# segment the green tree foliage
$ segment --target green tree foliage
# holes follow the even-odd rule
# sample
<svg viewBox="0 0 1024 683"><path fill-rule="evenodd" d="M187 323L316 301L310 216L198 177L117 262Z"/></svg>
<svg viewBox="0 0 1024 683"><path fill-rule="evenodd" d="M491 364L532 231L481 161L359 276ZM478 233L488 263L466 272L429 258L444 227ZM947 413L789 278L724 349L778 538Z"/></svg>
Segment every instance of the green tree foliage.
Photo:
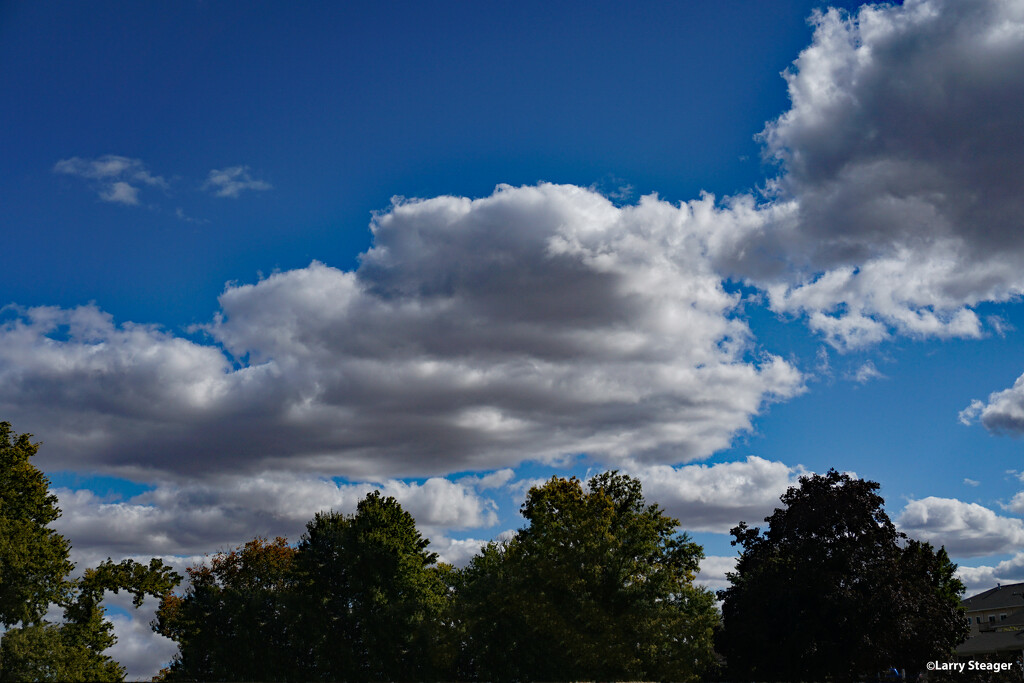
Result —
<svg viewBox="0 0 1024 683"><path fill-rule="evenodd" d="M593 477L586 492L578 480L557 478L531 490L521 511L530 524L507 543L488 545L464 572L458 585L456 613L462 629L463 651L459 674L485 680L635 680L639 679L696 680L712 666L712 632L718 620L711 593L692 584L703 555L701 547L675 531L678 521L665 515L657 505L645 505L639 481L613 472Z"/></svg>
<svg viewBox="0 0 1024 683"><path fill-rule="evenodd" d="M168 593L181 578L155 558L148 566L129 560L116 564L108 559L98 567L86 570L81 578L71 583L67 598L60 604L64 609L64 620L58 624L43 621L7 631L0 646L0 681L122 681L126 670L104 652L116 642L111 622L105 619L105 611L101 603L104 593L125 590L131 593L136 607L140 606L146 595L158 597Z"/></svg>
<svg viewBox="0 0 1024 683"><path fill-rule="evenodd" d="M14 435L8 422L0 423L0 621L6 629L0 641L0 681L121 681L126 670L103 652L115 642L111 623L105 619L101 602L105 591L129 590L137 607L147 595L159 596L169 592L181 578L155 558L148 566L129 560L116 565L109 559L98 567L86 570L79 579L68 578L74 567L68 558L69 542L47 525L61 516L56 497L48 492L49 480L28 461L39 449L28 434ZM51 603L64 609L64 619L57 624L42 619Z"/></svg>
<svg viewBox="0 0 1024 683"><path fill-rule="evenodd" d="M309 523L298 549L297 568L298 586L306 617L300 640L304 660L313 664L308 677L324 680L420 680L434 678L442 674L445 664L436 660L442 618L447 603L446 568L436 566L436 554L426 551L429 541L421 536L412 517L392 498L373 491L359 503L356 514L320 513Z"/></svg>
<svg viewBox="0 0 1024 683"><path fill-rule="evenodd" d="M9 422L0 422L0 624L8 627L20 622L26 624L38 623L49 604L61 601L69 587L66 578L74 568L68 558L69 542L48 526L60 516L56 497L48 492L49 481L29 460L38 451L38 444L32 444L30 434L14 435Z"/></svg>
<svg viewBox="0 0 1024 683"><path fill-rule="evenodd" d="M436 555L425 550L429 542L420 535L413 519L393 498L373 492L359 503L356 514L320 513L311 521L297 549L290 548L282 537L270 542L258 538L233 551L216 555L209 565L189 569L191 584L182 596L167 595L161 603L154 629L179 643L179 653L163 676L167 680L416 680L436 678L447 670L441 638L441 619L449 599L446 578L451 569L435 565Z"/></svg>
<svg viewBox="0 0 1024 683"><path fill-rule="evenodd" d="M966 636L967 627L958 601L964 589L943 548L936 552L930 545L909 539L897 530L883 510L884 501L876 492L880 485L831 470L828 474L804 477L780 499L785 504L766 519L767 531L741 524L731 531L742 551L734 573L729 574L731 586L718 594L723 601L724 628L718 641L731 673L739 678L779 681L849 681L894 667L919 672L928 659L945 658Z"/></svg>

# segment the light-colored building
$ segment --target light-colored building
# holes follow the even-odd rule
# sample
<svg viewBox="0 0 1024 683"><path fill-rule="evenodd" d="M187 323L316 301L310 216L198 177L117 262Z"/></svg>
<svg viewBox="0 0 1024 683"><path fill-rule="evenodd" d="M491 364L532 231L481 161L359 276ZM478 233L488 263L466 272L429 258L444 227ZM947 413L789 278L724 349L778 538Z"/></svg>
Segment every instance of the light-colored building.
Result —
<svg viewBox="0 0 1024 683"><path fill-rule="evenodd" d="M970 627L968 638L957 649L957 656L964 657L991 654L1008 654L1021 655L1024 651L1024 582L997 586L962 601Z"/></svg>

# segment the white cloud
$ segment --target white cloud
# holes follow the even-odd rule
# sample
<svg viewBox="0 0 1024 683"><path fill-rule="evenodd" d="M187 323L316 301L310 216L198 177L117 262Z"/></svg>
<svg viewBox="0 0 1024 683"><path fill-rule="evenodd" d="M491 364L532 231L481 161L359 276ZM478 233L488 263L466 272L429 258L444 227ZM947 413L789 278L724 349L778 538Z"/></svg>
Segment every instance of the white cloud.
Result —
<svg viewBox="0 0 1024 683"><path fill-rule="evenodd" d="M57 490L64 513L55 526L74 541L71 558L79 572L110 557L148 563L152 553L162 556L162 560L185 578L186 568L209 562L209 554L229 550L259 533L267 536L286 535L293 544L314 512L331 507L342 512L354 512L357 501L375 487L367 484L337 486L321 481L272 482L269 478L218 486L194 486L185 491L174 487L144 494L127 503L105 503L88 491ZM129 594L107 594L105 599L118 641L107 653L127 668L127 680L148 680L169 663L178 648L172 641L153 632L150 626L159 602L149 597L139 609L132 607ZM446 526L454 529L493 524L493 504L473 498L465 489L449 481L432 479L422 485L389 482L377 487L388 495L395 495L416 519L422 532ZM439 533L424 533L432 540L429 549L438 554L438 560L463 568L488 540L476 539L451 539ZM169 553L197 551L204 554L181 555Z"/></svg>
<svg viewBox="0 0 1024 683"><path fill-rule="evenodd" d="M999 583L1005 584L1009 583L1024 582L1024 553L1018 553L1009 559L1000 562L993 566L984 565L973 567L960 565L957 574L964 583L967 589L966 594L968 596L994 587Z"/></svg>
<svg viewBox="0 0 1024 683"><path fill-rule="evenodd" d="M958 413L958 421L965 426L971 425L984 408L984 403L975 399L965 408Z"/></svg>
<svg viewBox="0 0 1024 683"><path fill-rule="evenodd" d="M510 467L527 459L551 462L582 451L607 464L652 464L693 460L727 447L771 401L787 399L803 390L802 373L779 357L757 352L746 323L732 316L739 300L727 292L703 255L720 221L745 221L743 212L716 208L710 198L677 207L650 196L622 209L587 189L548 185L500 189L482 200L448 197L397 204L374 220L375 244L354 273L316 264L224 290L216 320L206 328L215 344L201 344L146 325L117 324L96 308L11 310L0 332L0 408L19 428L45 439L50 467L112 471L131 477L287 468L363 480ZM234 367L222 349L245 362Z"/></svg>
<svg viewBox="0 0 1024 683"><path fill-rule="evenodd" d="M777 507L781 506L780 497L789 487L798 485L798 477L806 472L800 467L792 468L780 462L774 462L750 455L745 461L704 465L691 465L682 467L652 466L630 472L641 480L646 498L659 503L668 514L679 519L683 530L726 533L742 520L755 527Z"/></svg>
<svg viewBox="0 0 1024 683"><path fill-rule="evenodd" d="M980 482L979 481L968 478L964 478L963 483L968 486L975 487L979 486Z"/></svg>
<svg viewBox="0 0 1024 683"><path fill-rule="evenodd" d="M159 605L158 600L148 597L139 609L131 605L130 597L124 594L107 596L106 603L117 605L129 613L112 613L107 616L113 625L117 641L106 653L126 668L126 681L149 680L158 673L160 669L168 665L177 651L177 645L171 640L153 632L150 623L155 617L155 612Z"/></svg>
<svg viewBox="0 0 1024 683"><path fill-rule="evenodd" d="M973 400L968 407L961 411L958 416L961 423L967 425L980 418L981 423L991 432L999 434L1007 434L1018 436L1024 434L1024 374L1016 380L1011 388L992 393L985 402L978 400Z"/></svg>
<svg viewBox="0 0 1024 683"><path fill-rule="evenodd" d="M737 556L708 556L701 562L700 569L694 582L715 592L729 587L730 583L726 577L726 573L734 571L737 560Z"/></svg>
<svg viewBox="0 0 1024 683"><path fill-rule="evenodd" d="M274 472L250 476L219 476L203 482L163 483L126 501L108 502L87 490L56 489L63 515L54 526L74 543L75 553L89 565L108 556L123 558L157 555L167 558L197 555L232 548L258 535L272 538L281 534L296 543L315 513L331 509L352 514L359 500L374 489L395 497L414 518L426 537L440 536L448 530L489 527L497 522L495 503L476 495L469 487L436 477L417 484L392 480L379 483L340 484L314 477Z"/></svg>
<svg viewBox="0 0 1024 683"><path fill-rule="evenodd" d="M438 554L438 562L445 562L461 568L469 564L470 560L490 541L479 539L452 539L440 536L431 538L429 550Z"/></svg>
<svg viewBox="0 0 1024 683"><path fill-rule="evenodd" d="M264 191L272 189L272 185L265 181L253 178L250 173L250 168L246 166L234 166L229 168L211 170L206 181L201 188L212 192L218 197L237 198L244 190L259 191Z"/></svg>
<svg viewBox="0 0 1024 683"><path fill-rule="evenodd" d="M138 204L139 188L135 187L124 181L118 181L100 190L100 197L105 201L134 205Z"/></svg>
<svg viewBox="0 0 1024 683"><path fill-rule="evenodd" d="M854 381L863 384L875 379L886 379L885 375L878 371L873 362L867 361L861 365L853 375Z"/></svg>
<svg viewBox="0 0 1024 683"><path fill-rule="evenodd" d="M478 490L484 490L505 487L515 476L513 469L505 468L493 472L483 476L470 476L459 478L458 483L464 484L472 486Z"/></svg>
<svg viewBox="0 0 1024 683"><path fill-rule="evenodd" d="M967 503L956 499L928 497L918 500L912 500L904 508L896 520L900 529L912 537L931 542L934 546L945 546L950 555L963 557L987 555L1017 551L1024 547L1024 522L1019 519L1000 516L990 509L975 503Z"/></svg>
<svg viewBox="0 0 1024 683"><path fill-rule="evenodd" d="M749 279L768 291L771 308L780 313L805 314L811 327L840 349L874 344L896 332L913 336L976 337L984 333L983 324L971 307L981 301L1008 301L1024 292L1024 233L1021 229L1024 141L1017 114L1024 103L1024 83L1018 76L1024 58L1024 5L1000 0L910 0L901 4L865 5L851 16L834 9L815 15L815 37L786 74L792 107L764 130L765 155L781 163L782 174L768 184L773 203L759 208L764 220L748 220L713 253L722 271Z"/></svg>
<svg viewBox="0 0 1024 683"><path fill-rule="evenodd" d="M549 479L535 477L510 481L507 486L509 491L513 497L513 501L517 509L521 508L530 490L534 488L543 486Z"/></svg>
<svg viewBox="0 0 1024 683"><path fill-rule="evenodd" d="M1005 509L1018 513L1024 513L1024 492L1018 492L1005 507Z"/></svg>
<svg viewBox="0 0 1024 683"><path fill-rule="evenodd" d="M138 205L141 185L168 189L168 184L162 177L151 174L141 160L115 155L106 155L95 159L86 159L75 157L58 161L53 168L53 172L79 177L89 181L101 199L105 201L130 205Z"/></svg>

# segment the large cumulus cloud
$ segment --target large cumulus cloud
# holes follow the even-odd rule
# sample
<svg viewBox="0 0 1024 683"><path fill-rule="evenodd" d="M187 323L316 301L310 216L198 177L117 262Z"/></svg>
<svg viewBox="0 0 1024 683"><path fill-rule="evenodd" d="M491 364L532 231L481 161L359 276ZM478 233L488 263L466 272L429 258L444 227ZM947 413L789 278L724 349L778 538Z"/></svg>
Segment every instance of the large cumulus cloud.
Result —
<svg viewBox="0 0 1024 683"><path fill-rule="evenodd" d="M1024 104L1024 83L1019 76L1024 60L1024 3L1017 0L909 0L901 5L866 5L850 16L833 9L814 15L815 37L786 74L792 107L762 132L766 155L781 164L782 173L767 184L776 212L731 242L717 255L722 270L758 283L769 292L771 307L779 312L805 314L811 326L841 347L875 343L894 332L925 336L980 336L984 327L970 307L981 301L1004 301L1024 292L1024 194L1024 131L1018 115Z"/></svg>
<svg viewBox="0 0 1024 683"><path fill-rule="evenodd" d="M141 325L117 325L97 308L23 310L0 328L0 410L47 441L48 467L104 469L141 476L144 470L174 474L284 467L359 478L429 475L460 470L488 470L532 459L549 461L584 451L605 462L677 462L702 457L727 446L769 400L788 398L802 390L802 375L785 360L756 351L747 324L734 316L739 297L728 293L705 255L721 223L746 221L742 212L717 208L710 198L675 206L651 197L620 209L594 191L546 184L534 187L499 187L492 196L474 200L454 196L398 203L373 220L374 243L356 272L341 271L319 263L225 290L205 343Z"/></svg>

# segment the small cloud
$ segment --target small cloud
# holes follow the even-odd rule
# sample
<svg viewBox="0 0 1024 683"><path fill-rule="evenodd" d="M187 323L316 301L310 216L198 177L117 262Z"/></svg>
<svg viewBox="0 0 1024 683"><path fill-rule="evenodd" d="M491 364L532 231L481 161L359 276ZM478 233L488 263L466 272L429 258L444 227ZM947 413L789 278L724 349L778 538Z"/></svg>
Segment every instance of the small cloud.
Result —
<svg viewBox="0 0 1024 683"><path fill-rule="evenodd" d="M123 181L118 181L107 187L100 190L100 197L105 201L134 205L138 205L138 199L139 189Z"/></svg>
<svg viewBox="0 0 1024 683"><path fill-rule="evenodd" d="M832 378L832 371L829 354L827 348L821 345L816 353L816 367L815 367L817 374L825 378Z"/></svg>
<svg viewBox="0 0 1024 683"><path fill-rule="evenodd" d="M513 470L509 468L504 468L490 473L484 476L470 476L459 479L458 483L473 487L478 490L484 490L503 487L514 478L514 474Z"/></svg>
<svg viewBox="0 0 1024 683"><path fill-rule="evenodd" d="M249 166L236 166L223 169L210 170L208 178L201 188L211 192L218 197L237 198L243 190L265 191L272 189L272 185L265 181L251 178Z"/></svg>
<svg viewBox="0 0 1024 683"><path fill-rule="evenodd" d="M958 421L965 426L970 426L985 407L982 401L976 399L971 402L969 406L962 410L958 414Z"/></svg>
<svg viewBox="0 0 1024 683"><path fill-rule="evenodd" d="M886 379L885 375L878 371L872 361L865 362L853 375L852 379L858 383L862 384L875 379Z"/></svg>
<svg viewBox="0 0 1024 683"><path fill-rule="evenodd" d="M187 215L181 207L177 207L175 211L175 215L178 219L187 223L196 224L204 224L210 222L206 219L198 219Z"/></svg>
<svg viewBox="0 0 1024 683"><path fill-rule="evenodd" d="M131 205L138 205L140 188L144 185L164 189L168 189L168 183L163 177L152 174L141 160L115 155L105 155L94 159L74 157L58 161L53 168L53 172L77 177L87 180L103 201Z"/></svg>
<svg viewBox="0 0 1024 683"><path fill-rule="evenodd" d="M1008 332L1014 331L1015 327L1010 323L1001 317L996 315L991 315L986 318L987 325L1000 337L1005 337Z"/></svg>
<svg viewBox="0 0 1024 683"><path fill-rule="evenodd" d="M635 195L635 190L634 186L623 179L612 174L608 174L600 180L590 185L589 189L594 192L597 192L604 196L619 207Z"/></svg>
<svg viewBox="0 0 1024 683"><path fill-rule="evenodd" d="M1010 388L990 394L985 402L978 400L973 400L969 406L959 413L960 421L965 424L970 424L977 417L981 424L990 432L994 434L1018 436L1024 435L1024 375L1020 375Z"/></svg>
<svg viewBox="0 0 1024 683"><path fill-rule="evenodd" d="M968 478L964 478L963 483L968 486L975 487L979 486L980 482L979 481Z"/></svg>

